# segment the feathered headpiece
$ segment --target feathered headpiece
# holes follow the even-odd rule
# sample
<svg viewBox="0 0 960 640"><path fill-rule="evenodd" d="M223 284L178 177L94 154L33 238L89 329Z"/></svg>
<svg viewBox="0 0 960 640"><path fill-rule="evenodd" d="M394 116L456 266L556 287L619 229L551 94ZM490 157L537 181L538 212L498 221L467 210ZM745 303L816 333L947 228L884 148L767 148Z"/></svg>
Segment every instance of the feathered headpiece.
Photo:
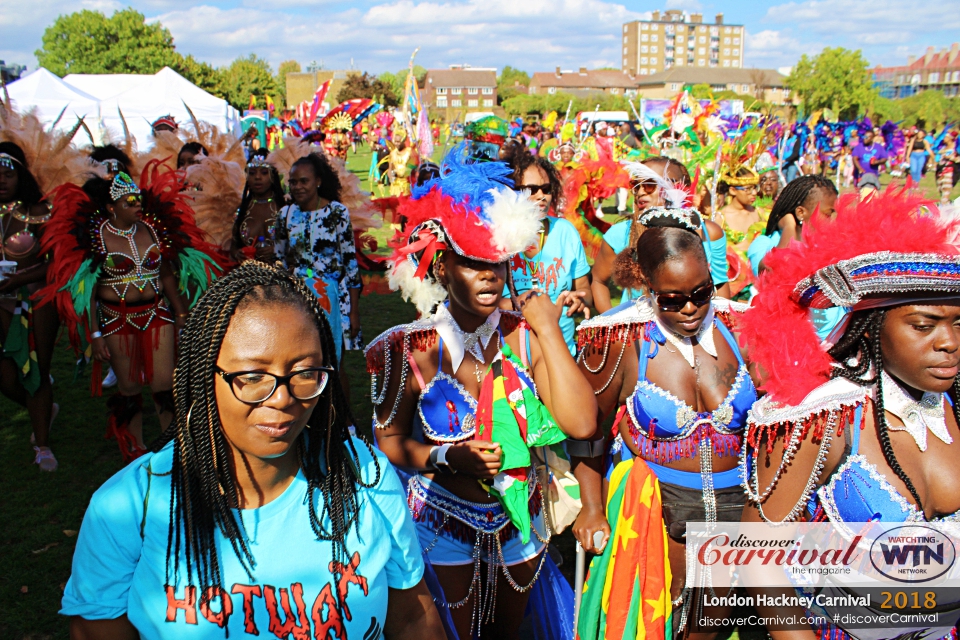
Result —
<svg viewBox="0 0 960 640"><path fill-rule="evenodd" d="M389 284L393 290L401 289L404 299L413 301L422 314L431 313L436 305L446 298L446 292L434 278L431 267L439 251L450 249L467 258L489 263L499 263L535 244L542 217L539 207L527 198L527 193L512 190L511 169L502 162L466 163L466 149L461 145L448 153L441 170L441 176L414 189L412 197L400 205L398 213L406 218L407 232L389 260Z"/></svg>
<svg viewBox="0 0 960 640"><path fill-rule="evenodd" d="M759 184L759 176L754 166L758 158L764 151L763 140L766 130L760 126L743 132L731 140L725 141L722 146L720 180L730 186L746 186Z"/></svg>
<svg viewBox="0 0 960 640"><path fill-rule="evenodd" d="M346 132L351 130L353 126L353 119L345 113L341 112L326 120L323 124L323 129L326 131L337 131Z"/></svg>
<svg viewBox="0 0 960 640"><path fill-rule="evenodd" d="M842 307L850 311L939 296L960 296L960 220L942 213L917 194L892 187L861 202L854 193L839 198L835 219L817 216L804 225L803 241L771 252L764 261L768 269L759 276L759 294L738 323L752 361L760 365L768 377L763 387L778 403L799 404L809 392L829 379L833 361L820 341L810 317L810 308Z"/></svg>
<svg viewBox="0 0 960 640"><path fill-rule="evenodd" d="M631 179L634 183L653 182L658 184L665 202L665 206L672 209L685 207L691 195L688 189L681 183L672 181L666 177L667 166L664 167L664 174L659 173L642 162L627 162L622 165L630 175Z"/></svg>

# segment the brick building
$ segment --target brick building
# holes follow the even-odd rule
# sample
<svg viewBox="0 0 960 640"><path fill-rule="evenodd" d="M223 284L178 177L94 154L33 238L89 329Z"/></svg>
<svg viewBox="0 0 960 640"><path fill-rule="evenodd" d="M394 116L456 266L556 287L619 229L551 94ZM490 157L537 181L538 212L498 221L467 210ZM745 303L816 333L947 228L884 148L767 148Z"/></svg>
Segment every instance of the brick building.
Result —
<svg viewBox="0 0 960 640"><path fill-rule="evenodd" d="M529 87L529 94L552 94L560 92L573 94L579 97L585 97L592 94L602 93L631 96L636 95L637 78L617 70L588 70L582 66L578 71L564 71L558 66L554 72L537 72L533 74Z"/></svg>
<svg viewBox="0 0 960 640"><path fill-rule="evenodd" d="M907 97L924 90L938 90L948 97L960 96L960 43L953 43L949 49L945 48L936 53L934 47L928 47L926 53L921 57L909 56L907 65L898 67L876 67L873 71L874 81L882 97L894 99Z"/></svg>
<svg viewBox="0 0 960 640"><path fill-rule="evenodd" d="M744 29L742 25L724 24L723 14L716 14L714 23L703 23L703 14L695 13L688 14L679 10L668 10L663 12L653 10L651 19L630 22L623 25L622 40L622 70L628 74L642 76L656 73L675 67L689 66L709 68L743 68Z"/></svg>
<svg viewBox="0 0 960 640"><path fill-rule="evenodd" d="M776 70L768 69L706 69L695 67L676 67L656 74L638 77L637 87L642 97L658 99L672 98L685 87L701 84L708 84L714 92L727 90L756 98L775 105L792 105L791 92L785 85L786 77Z"/></svg>
<svg viewBox="0 0 960 640"><path fill-rule="evenodd" d="M492 111L497 105L497 70L493 68L475 68L468 65L453 65L447 69L432 69L427 71L422 89L421 98L430 108L464 112L473 111Z"/></svg>

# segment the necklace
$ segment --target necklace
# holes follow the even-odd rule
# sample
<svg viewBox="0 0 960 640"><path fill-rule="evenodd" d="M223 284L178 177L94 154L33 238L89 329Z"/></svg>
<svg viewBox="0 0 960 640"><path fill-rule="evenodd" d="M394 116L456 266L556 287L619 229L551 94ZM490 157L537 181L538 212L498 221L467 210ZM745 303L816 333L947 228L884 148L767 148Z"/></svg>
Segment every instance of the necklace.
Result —
<svg viewBox="0 0 960 640"><path fill-rule="evenodd" d="M265 204L272 203L274 200L273 196L265 199L253 199L251 203L252 204Z"/></svg>
<svg viewBox="0 0 960 640"><path fill-rule="evenodd" d="M701 345L705 352L714 358L718 357L713 334L714 310L712 304L699 329L697 335L692 338L678 335L662 324L658 318L654 317L657 326L665 339L679 351L691 368L696 368L693 340L696 339L697 343Z"/></svg>
<svg viewBox="0 0 960 640"><path fill-rule="evenodd" d="M542 222L539 238L538 251L532 259L528 260L530 267L531 275L531 279L539 281L540 279L539 275L541 270L538 265L541 265L539 258L541 257L544 241L545 230Z"/></svg>
<svg viewBox="0 0 960 640"><path fill-rule="evenodd" d="M500 315L499 309L490 314L484 322L473 333L462 330L445 305L440 305L434 317L436 329L447 345L454 373L459 367L465 353L469 353L482 364L486 364L483 350L489 342L499 325Z"/></svg>
<svg viewBox="0 0 960 640"><path fill-rule="evenodd" d="M13 201L8 203L0 205L0 215L5 215L5 214L14 212L22 205L21 201Z"/></svg>
<svg viewBox="0 0 960 640"><path fill-rule="evenodd" d="M941 394L925 392L919 402L884 370L881 375L881 385L884 409L900 419L904 426L899 428L888 424L889 431L904 431L911 435L921 452L927 449L927 430L947 445L954 441L946 426L944 403Z"/></svg>
<svg viewBox="0 0 960 640"><path fill-rule="evenodd" d="M126 238L131 238L136 234L137 226L135 222L130 229L124 230L119 229L115 227L110 223L106 221L106 226L109 231L115 235Z"/></svg>

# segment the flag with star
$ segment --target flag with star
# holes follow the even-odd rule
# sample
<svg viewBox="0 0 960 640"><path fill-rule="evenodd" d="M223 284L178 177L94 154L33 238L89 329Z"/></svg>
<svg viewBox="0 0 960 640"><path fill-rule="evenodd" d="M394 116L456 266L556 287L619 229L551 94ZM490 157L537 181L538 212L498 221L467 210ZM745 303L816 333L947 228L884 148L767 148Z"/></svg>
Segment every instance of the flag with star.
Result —
<svg viewBox="0 0 960 640"><path fill-rule="evenodd" d="M642 459L632 459L619 463L611 477L607 505L607 517L613 528L613 534L602 554L592 560L584 587L577 630L577 640L672 640L670 588L671 576L667 551L667 536L662 520L660 488L656 477Z"/></svg>
<svg viewBox="0 0 960 640"><path fill-rule="evenodd" d="M565 436L528 382L517 373L516 367L522 365L508 345L503 343L501 351L496 355L482 384L476 414L477 426L475 440L499 443L502 451L501 469L487 489L503 506L511 522L519 531L524 545L530 540L531 519L528 506L530 486L528 481L531 464L530 447L552 445L564 440Z"/></svg>

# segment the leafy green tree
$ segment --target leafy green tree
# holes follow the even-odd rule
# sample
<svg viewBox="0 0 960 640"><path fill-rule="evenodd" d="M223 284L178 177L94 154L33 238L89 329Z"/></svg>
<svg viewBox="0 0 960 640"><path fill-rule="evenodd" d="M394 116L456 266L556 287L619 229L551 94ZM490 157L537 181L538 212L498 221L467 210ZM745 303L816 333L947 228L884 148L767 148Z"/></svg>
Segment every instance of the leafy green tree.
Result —
<svg viewBox="0 0 960 640"><path fill-rule="evenodd" d="M100 12L87 10L60 16L45 31L42 38L43 47L35 52L39 65L62 77L71 73L131 73L154 74L165 66L176 67L182 58L175 50L172 36L168 30L159 23L146 24L143 14L130 8L115 12L109 18Z"/></svg>
<svg viewBox="0 0 960 640"><path fill-rule="evenodd" d="M269 95L277 104L280 95L273 72L268 62L251 53L248 57L238 57L228 66L221 69L222 83L222 90L225 98L235 107L242 110L248 107L251 95L255 96L258 104L262 107L265 103L265 97ZM281 109L284 103L280 102L276 106Z"/></svg>
<svg viewBox="0 0 960 640"><path fill-rule="evenodd" d="M295 60L288 60L280 63L278 67L276 81L277 87L281 94L284 104L286 104L286 77L288 73L299 73L302 71L300 63Z"/></svg>
<svg viewBox="0 0 960 640"><path fill-rule="evenodd" d="M840 47L834 48L828 47L812 58L804 54L793 69L787 80L787 86L797 94L807 114L829 107L841 120L853 119L871 109L877 97L868 63L859 50L851 51Z"/></svg>
<svg viewBox="0 0 960 640"><path fill-rule="evenodd" d="M198 61L191 55L180 58L178 62L170 66L185 78L199 87L218 97L225 98L222 92L222 86L223 82L222 73L211 65L205 62Z"/></svg>
<svg viewBox="0 0 960 640"><path fill-rule="evenodd" d="M504 67L497 80L497 90L498 102L502 105L503 101L518 95L522 95L525 91L517 89L518 86L529 87L530 77L526 72L512 67L508 65Z"/></svg>
<svg viewBox="0 0 960 640"><path fill-rule="evenodd" d="M386 106L395 106L399 105L399 99L391 84L378 77L373 76L365 72L363 74L349 75L335 98L338 103L357 98L363 98L381 101Z"/></svg>
<svg viewBox="0 0 960 640"><path fill-rule="evenodd" d="M404 95L405 85L409 69L405 68L394 73L388 72L381 73L376 77L391 87L392 94L401 100ZM414 65L413 72L419 85L423 86L427 70L423 67L419 65Z"/></svg>
<svg viewBox="0 0 960 640"><path fill-rule="evenodd" d="M871 116L874 122L885 122L886 120L899 121L904 120L904 112L900 101L892 100L878 96L873 105L873 112Z"/></svg>
<svg viewBox="0 0 960 640"><path fill-rule="evenodd" d="M950 99L944 96L942 92L934 90L926 90L898 101L902 111L903 124L907 126L916 126L932 128L937 128L946 121L949 120L948 111L950 104Z"/></svg>
<svg viewBox="0 0 960 640"><path fill-rule="evenodd" d="M689 89L691 96L696 99L712 99L714 96L713 92L709 84L703 83L690 86Z"/></svg>

